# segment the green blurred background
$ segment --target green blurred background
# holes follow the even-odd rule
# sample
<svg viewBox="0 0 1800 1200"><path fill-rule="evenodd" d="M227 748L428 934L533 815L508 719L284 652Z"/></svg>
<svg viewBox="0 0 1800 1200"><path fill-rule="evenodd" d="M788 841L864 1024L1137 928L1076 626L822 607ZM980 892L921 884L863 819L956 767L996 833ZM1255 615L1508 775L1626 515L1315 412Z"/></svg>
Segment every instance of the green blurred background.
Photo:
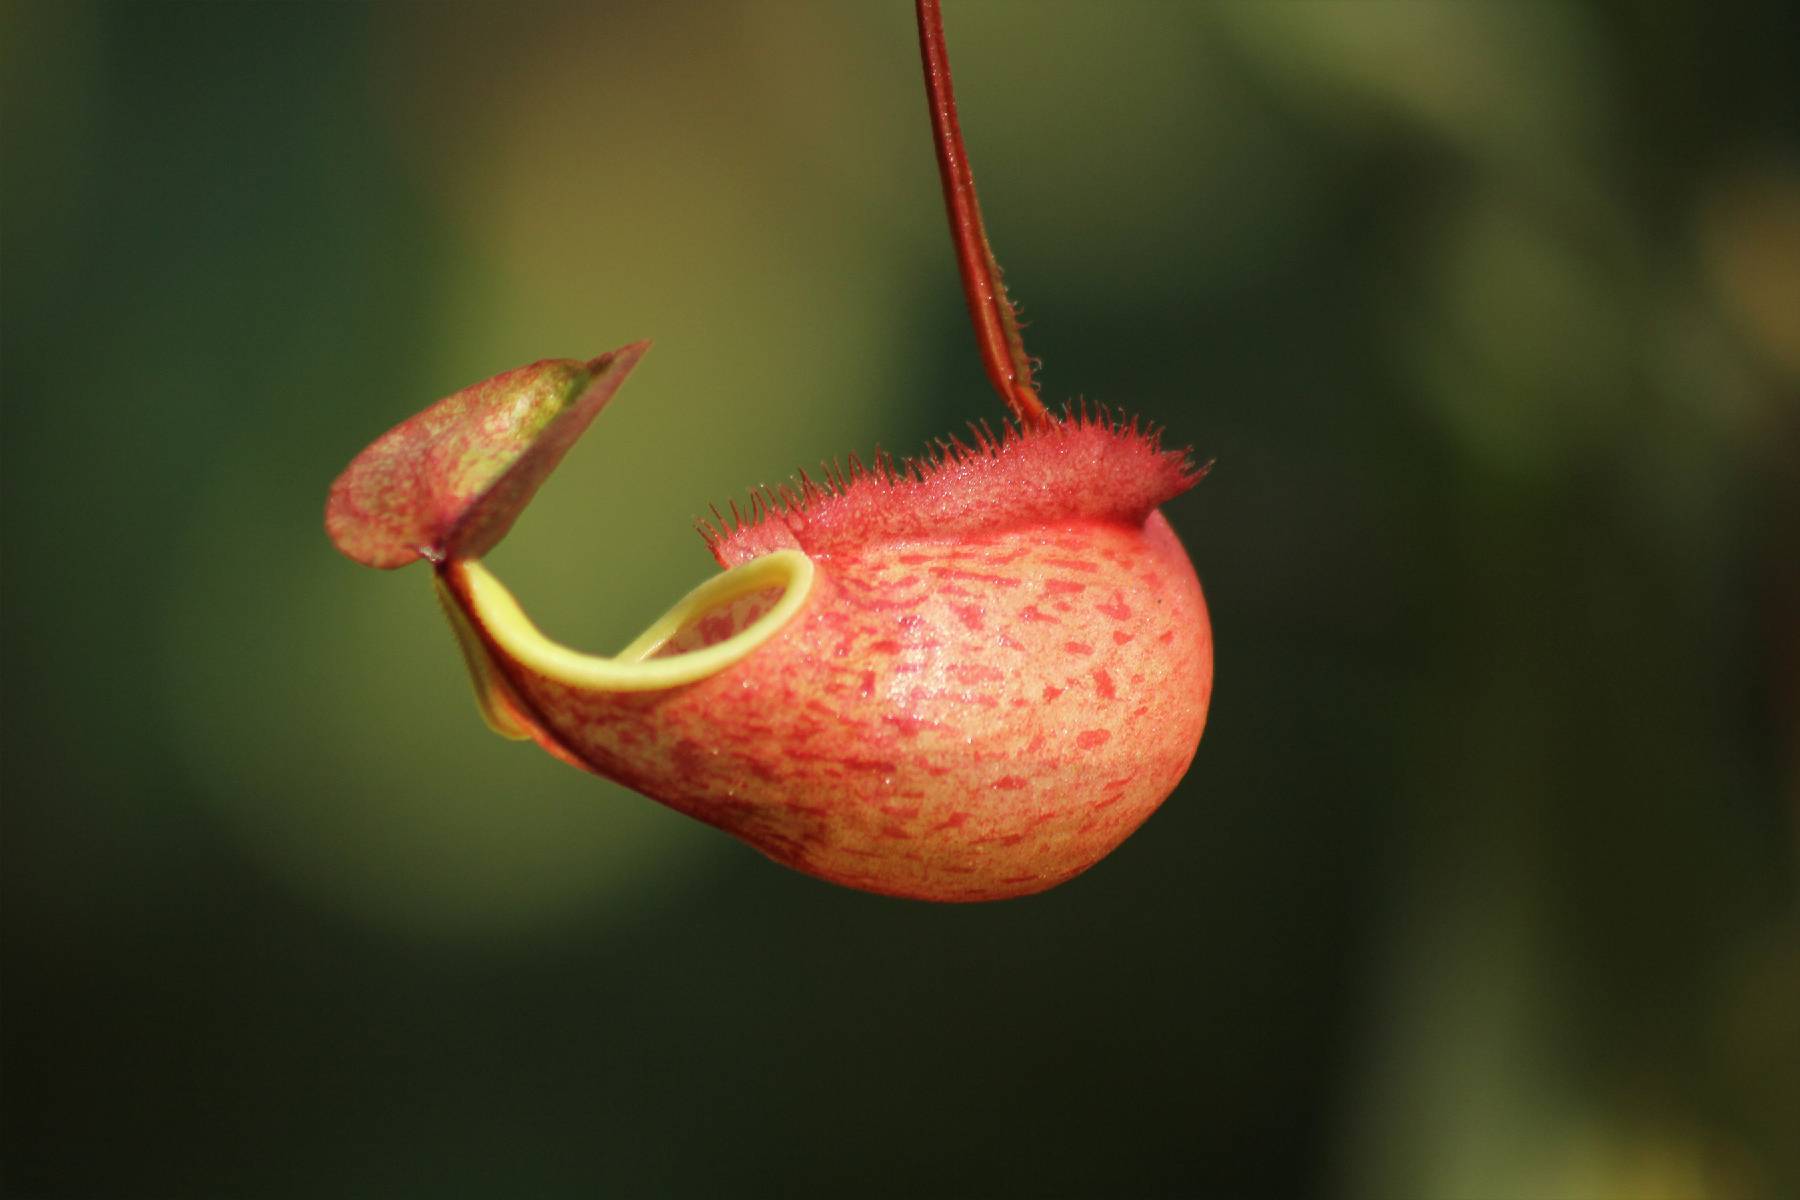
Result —
<svg viewBox="0 0 1800 1200"><path fill-rule="evenodd" d="M720 835L484 731L422 574L376 575L337 557L319 529L326 484L364 442L425 402L506 367L654 338L657 348L494 559L547 630L580 646L614 647L713 567L689 522L708 505L848 450L906 449L995 409L974 353L943 227L907 4L91 5L9 0L0 7L4 469L3 1186L18 1197L1203 1194L1371 1197L1749 1197L1800 1194L1800 736L1800 111L1783 5L1008 3L947 5L969 147L1047 392L1138 408L1219 467L1169 510L1207 585L1219 645L1214 718L1188 780L1143 831L1088 875L1044 897L967 909L844 892L780 869Z"/></svg>

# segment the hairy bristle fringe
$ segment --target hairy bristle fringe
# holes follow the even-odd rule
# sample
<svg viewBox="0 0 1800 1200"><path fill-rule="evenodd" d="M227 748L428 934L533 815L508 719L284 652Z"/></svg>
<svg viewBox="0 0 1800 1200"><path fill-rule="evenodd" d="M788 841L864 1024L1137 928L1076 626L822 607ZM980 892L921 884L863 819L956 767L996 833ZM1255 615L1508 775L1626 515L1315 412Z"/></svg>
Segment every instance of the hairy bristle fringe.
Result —
<svg viewBox="0 0 1800 1200"><path fill-rule="evenodd" d="M898 459L878 445L867 464L854 450L841 463L835 459L820 463L821 479L815 479L803 468L773 488L762 484L748 490L748 511L733 499L724 512L710 504L711 518L696 518L696 527L709 548L719 545L738 532L777 516L787 520L804 519L809 506L839 497L852 488L870 481L889 488L923 485L938 474L980 459L990 459L1031 438L1063 435L1076 430L1098 427L1112 433L1144 440L1154 452L1165 452L1162 443L1166 428L1106 404L1081 397L1063 404L1060 419L1046 425L1027 428L1011 417L1002 420L997 432L986 418L967 423L969 442L954 433L929 440L919 455ZM1191 446L1179 450L1190 483L1208 476L1216 460L1210 459L1196 467L1191 462Z"/></svg>

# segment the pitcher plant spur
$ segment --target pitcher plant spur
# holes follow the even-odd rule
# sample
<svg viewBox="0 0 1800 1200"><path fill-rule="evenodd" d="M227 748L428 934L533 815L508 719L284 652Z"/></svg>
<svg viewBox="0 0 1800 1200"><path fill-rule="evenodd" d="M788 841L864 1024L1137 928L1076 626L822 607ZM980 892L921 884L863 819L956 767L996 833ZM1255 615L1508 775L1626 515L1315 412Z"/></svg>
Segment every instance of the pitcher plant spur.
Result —
<svg viewBox="0 0 1800 1200"><path fill-rule="evenodd" d="M700 530L723 571L690 593L614 657L583 654L545 638L481 561L648 348L640 342L588 361L544 360L464 389L398 425L361 453L331 487L326 530L348 557L381 569L427 560L490 726L736 836L774 859L816 877L868 891L943 901L991 900L1045 890L1092 866L1138 827L1172 791L1194 758L1212 690L1212 637L1196 572L1158 507L1191 487L1202 473L1135 422L1085 408L1052 415L1037 396L1015 316L987 242L959 130L937 0L916 0L936 152L961 275L988 376L1012 414L997 434L982 424L913 461L878 458L752 495L748 511L715 512Z"/></svg>

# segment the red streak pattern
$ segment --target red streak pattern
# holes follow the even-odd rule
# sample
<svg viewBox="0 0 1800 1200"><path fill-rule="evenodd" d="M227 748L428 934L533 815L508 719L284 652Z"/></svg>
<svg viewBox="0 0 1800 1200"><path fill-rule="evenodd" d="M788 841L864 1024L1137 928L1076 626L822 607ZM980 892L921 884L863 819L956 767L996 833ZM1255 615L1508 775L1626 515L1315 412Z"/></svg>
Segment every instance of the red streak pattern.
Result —
<svg viewBox="0 0 1800 1200"><path fill-rule="evenodd" d="M792 621L746 659L708 679L666 692L604 694L577 690L506 661L499 665L547 747L737 836L778 860L822 878L870 890L942 900L983 900L1049 888L1093 864L1142 823L1183 776L1198 743L1211 690L1211 638L1203 598L1187 557L1161 515L1150 508L969 528L993 498L988 488L1013 477L995 454L975 454L974 469L901 483L871 480L713 539L722 563L783 546L802 549L818 567L813 593ZM696 622L694 637L707 641L753 618L771 598L760 594ZM869 537L852 538L838 504L868 512L876 498L904 511L884 513ZM1108 432L1118 455L1143 462L1135 434ZM1106 600L1073 604L1053 618L1043 611L1078 591L1097 592ZM1036 445L1067 448L1052 432Z"/></svg>

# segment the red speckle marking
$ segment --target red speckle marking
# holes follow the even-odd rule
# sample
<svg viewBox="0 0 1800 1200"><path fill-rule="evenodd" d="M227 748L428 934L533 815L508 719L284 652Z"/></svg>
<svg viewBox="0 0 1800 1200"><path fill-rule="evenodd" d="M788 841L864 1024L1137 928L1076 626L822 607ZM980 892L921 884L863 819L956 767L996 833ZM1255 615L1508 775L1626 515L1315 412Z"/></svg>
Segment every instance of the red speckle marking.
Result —
<svg viewBox="0 0 1800 1200"><path fill-rule="evenodd" d="M1024 607L1020 612L1021 619L1028 622L1060 623L1056 618L1042 612L1036 605L1032 604Z"/></svg>
<svg viewBox="0 0 1800 1200"><path fill-rule="evenodd" d="M910 737L915 736L923 729L932 723L917 717L902 715L888 715L883 717L884 723L892 726L903 736Z"/></svg>
<svg viewBox="0 0 1800 1200"><path fill-rule="evenodd" d="M1043 700L1050 701L1054 700L1062 694L1065 689L1051 685L1045 685L1043 692Z"/></svg>
<svg viewBox="0 0 1800 1200"><path fill-rule="evenodd" d="M901 612L918 607L926 598L926 593L922 592L900 598L891 598L891 593L885 591L878 595L871 589L864 588L854 602L865 610L877 612ZM905 624L906 617L901 617L900 623ZM849 588L849 581L845 580L845 586Z"/></svg>
<svg viewBox="0 0 1800 1200"><path fill-rule="evenodd" d="M1054 594L1076 594L1086 590L1088 584L1072 581L1052 579L1045 582L1045 591Z"/></svg>
<svg viewBox="0 0 1800 1200"><path fill-rule="evenodd" d="M963 826L967 820L969 815L966 811L953 811L942 821L935 825L930 827L930 832L938 832Z"/></svg>
<svg viewBox="0 0 1800 1200"><path fill-rule="evenodd" d="M1009 775L996 780L992 785L995 790L1010 791L1024 789L1029 783L1023 776Z"/></svg>
<svg viewBox="0 0 1800 1200"><path fill-rule="evenodd" d="M1074 641L1065 642L1063 648L1069 654L1077 656L1084 656L1093 654L1093 647L1085 643Z"/></svg>
<svg viewBox="0 0 1800 1200"><path fill-rule="evenodd" d="M983 627L982 612L979 606L971 605L951 605L952 610L969 630L977 632L982 631Z"/></svg>
<svg viewBox="0 0 1800 1200"><path fill-rule="evenodd" d="M886 839L899 840L911 840L912 835L903 829L896 826L887 826L880 830L880 836Z"/></svg>
<svg viewBox="0 0 1800 1200"><path fill-rule="evenodd" d="M863 699L868 699L873 696L875 688L875 672L871 670L865 670L861 674L859 693Z"/></svg>
<svg viewBox="0 0 1800 1200"><path fill-rule="evenodd" d="M1098 669L1093 672L1093 677L1098 694L1104 699L1111 700L1118 698L1109 673L1103 669Z"/></svg>
<svg viewBox="0 0 1800 1200"><path fill-rule="evenodd" d="M743 758L742 763L743 767L760 780L766 783L771 783L781 778L774 768L753 758ZM816 811L811 807L798 802L788 801L785 807L796 811ZM825 809L821 806L816 809L817 815L823 815Z"/></svg>
<svg viewBox="0 0 1800 1200"><path fill-rule="evenodd" d="M1133 640L1135 635L1122 631L1113 631L1112 637L1116 645L1124 645Z"/></svg>
<svg viewBox="0 0 1800 1200"><path fill-rule="evenodd" d="M1116 591L1113 600L1096 606L1097 610L1106 616L1116 621L1124 621L1129 619L1132 615L1129 607L1123 603L1122 597Z"/></svg>
<svg viewBox="0 0 1800 1200"><path fill-rule="evenodd" d="M965 570L949 567L940 566L931 568L931 574L941 578L949 578L962 579L1002 588L1017 587L1021 581L1016 578L986 573Z"/></svg>
<svg viewBox="0 0 1800 1200"><path fill-rule="evenodd" d="M1173 629L1168 629L1158 636L1157 641L1160 643L1166 644L1172 641L1174 633Z"/></svg>
<svg viewBox="0 0 1800 1200"><path fill-rule="evenodd" d="M1109 731L1100 729L1094 729L1080 733L1076 739L1076 744L1082 749L1093 749L1109 741L1111 735Z"/></svg>
<svg viewBox="0 0 1800 1200"><path fill-rule="evenodd" d="M868 647L869 652L880 654L891 654L899 652L901 648L900 643L891 639L883 639L871 643Z"/></svg>

